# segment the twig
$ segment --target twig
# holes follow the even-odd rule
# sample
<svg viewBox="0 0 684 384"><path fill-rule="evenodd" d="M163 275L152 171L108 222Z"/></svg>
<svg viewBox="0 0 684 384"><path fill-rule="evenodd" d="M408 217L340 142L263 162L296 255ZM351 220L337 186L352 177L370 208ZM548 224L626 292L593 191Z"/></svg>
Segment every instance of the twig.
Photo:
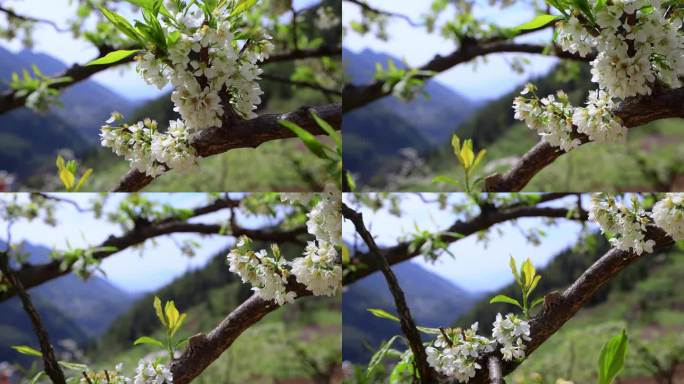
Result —
<svg viewBox="0 0 684 384"><path fill-rule="evenodd" d="M434 371L430 368L427 362L427 356L421 338L420 334L412 317L403 292L399 284L397 279L385 257L381 253L372 236L366 228L363 219L362 214L353 210L343 203L342 210L343 217L352 222L357 232L365 242L374 258L376 263L383 274L394 299L395 304L399 315L401 328L408 341L410 348L413 353L416 364L422 383L429 383L434 382L436 376Z"/></svg>
<svg viewBox="0 0 684 384"><path fill-rule="evenodd" d="M58 32L69 32L69 29L63 28L51 20L44 19L27 16L19 14L12 10L2 6L0 6L0 12L7 14L9 18L14 18L28 22L39 23L47 24L51 26Z"/></svg>
<svg viewBox="0 0 684 384"><path fill-rule="evenodd" d="M42 358L44 365L44 370L54 384L66 384L66 379L56 359L53 348L49 341L49 336L31 300L30 296L23 286L21 282L14 273L9 264L9 252L0 252L0 268L3 274L14 288L20 298L25 311L28 315L32 323L34 331L38 339L42 354Z"/></svg>

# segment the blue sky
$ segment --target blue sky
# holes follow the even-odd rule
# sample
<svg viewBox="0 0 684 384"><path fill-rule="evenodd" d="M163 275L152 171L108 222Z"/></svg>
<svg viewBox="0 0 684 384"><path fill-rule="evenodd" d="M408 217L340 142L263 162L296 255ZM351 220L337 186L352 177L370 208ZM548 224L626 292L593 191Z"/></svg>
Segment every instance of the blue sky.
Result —
<svg viewBox="0 0 684 384"><path fill-rule="evenodd" d="M581 229L581 224L562 219L556 226L547 226L540 218L523 218L518 221L518 225L522 228L542 227L548 235L542 238L541 244L537 246L528 243L518 228L509 223L500 224L492 228L489 244L478 242L475 235L457 241L449 247L455 258L445 255L434 263L428 263L421 256L411 260L471 292L491 291L509 284L513 280L508 264L510 254L520 262L529 256L536 267L543 267L559 252L575 244ZM396 244L398 238L414 231L414 222L422 229L433 230L444 230L455 221L455 215L447 211L440 210L437 204L426 204L416 194L404 193L401 208L404 213L401 218L390 215L385 209L375 213L365 207L362 211L366 223L376 237L377 244L387 246ZM346 219L343 225L343 238L347 241L353 240L354 228ZM462 201L463 194L452 194L449 201ZM550 206L565 205L569 200L561 200L546 204ZM428 200L432 200L429 194L423 194ZM599 228L590 223L592 229ZM589 202L585 195L585 205Z"/></svg>
<svg viewBox="0 0 684 384"><path fill-rule="evenodd" d="M546 73L558 61L554 58L537 55L522 55L530 60L526 73L521 75L513 72L507 63L515 54L497 54L487 56L485 61L478 59L475 64L460 65L436 77L437 81L473 99L491 99L511 91L531 77ZM346 32L343 41L345 47L355 52L359 52L367 48L375 51L387 53L406 60L412 66L421 66L437 54L445 55L453 51L455 47L453 42L443 38L438 33L430 34L426 32L425 28L413 27L402 19L390 19L387 30L390 38L386 43L369 34L362 36L350 30ZM485 5L479 5L475 7L474 13L477 18L496 23L501 26L516 26L532 19L535 12L527 5L519 3L503 10ZM411 16L414 20L419 21L419 16L426 13L432 1L428 0L399 1L393 0L368 0L369 4L378 8ZM360 20L360 12L358 7L343 1L343 25L349 25L350 20ZM517 40L523 42L548 42L551 36L548 30L528 35ZM478 4L487 4L486 0Z"/></svg>
<svg viewBox="0 0 684 384"><path fill-rule="evenodd" d="M74 63L86 63L97 56L97 51L89 42L79 39L74 39L70 33L57 33L51 26L40 24L35 29L34 38L35 42L34 51L49 54L61 60L68 66ZM129 65L114 68L91 77L96 81L132 100L141 100L155 98L168 91L167 89L160 91L156 87L148 85L136 74L133 65ZM73 18L76 13L78 2L70 0L8 0L2 5L12 7L17 13L30 15L34 17L51 20L62 26L66 27L66 20ZM23 48L19 41L9 43L5 40L0 40L0 45L13 51L19 50ZM294 0L294 8L300 8L318 2L315 0ZM129 16L134 14L123 10L122 14Z"/></svg>
<svg viewBox="0 0 684 384"><path fill-rule="evenodd" d="M142 253L135 249L127 249L104 260L102 266L110 282L130 292L148 291L161 287L190 269L201 267L217 252L234 242L234 238L215 235L202 237L192 234L179 234L157 238L154 246L149 240ZM19 221L12 228L12 243L24 240L50 248L65 249L67 240L75 247L86 247L99 244L112 234L117 235L123 233L119 227L102 219L95 219L91 213L80 213L70 205L62 205L55 214L59 224L55 227L51 227L37 221L31 222ZM171 203L177 207L195 207L206 202L206 195L199 193L153 193L148 195L152 200ZM196 239L201 245L194 258L189 258L181 254L173 238L179 243L188 238ZM227 220L225 209L216 213L192 219L192 222L218 223ZM245 227L257 228L269 223L265 219L238 215L238 222ZM82 193L63 195L63 197L77 201L84 207L96 195ZM114 207L124 198L124 194L110 194L105 209ZM0 220L0 237L5 241L6 226ZM11 195L0 195L1 199L9 199ZM26 201L25 195L21 201Z"/></svg>

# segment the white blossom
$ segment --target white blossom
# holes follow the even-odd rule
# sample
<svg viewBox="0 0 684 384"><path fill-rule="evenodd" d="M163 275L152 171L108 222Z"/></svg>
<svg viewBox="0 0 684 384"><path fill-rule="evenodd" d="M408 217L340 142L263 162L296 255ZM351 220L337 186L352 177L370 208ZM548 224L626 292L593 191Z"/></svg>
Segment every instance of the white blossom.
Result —
<svg viewBox="0 0 684 384"><path fill-rule="evenodd" d="M341 239L341 229L342 225L341 212L341 197L339 193L331 192L326 192L322 194L322 199L308 214L307 228L309 233L313 234L317 240L330 243L336 245L340 243Z"/></svg>
<svg viewBox="0 0 684 384"><path fill-rule="evenodd" d="M297 281L305 285L307 289L317 296L335 296L341 287L342 273L342 268L337 259L338 255L333 244L323 241L320 242L308 242L304 255L304 257L299 257L292 262L292 274L296 276Z"/></svg>
<svg viewBox="0 0 684 384"><path fill-rule="evenodd" d="M151 362L147 362L144 360L140 360L136 371L136 375L134 378L134 384L173 384L173 378L170 369L161 363Z"/></svg>
<svg viewBox="0 0 684 384"><path fill-rule="evenodd" d="M509 361L522 359L525 355L525 347L524 342L530 340L530 330L529 323L514 314L507 314L504 319L499 312L496 317L493 327L492 336L501 346L501 352L504 360Z"/></svg>
<svg viewBox="0 0 684 384"><path fill-rule="evenodd" d="M684 240L684 193L667 193L665 197L654 205L652 212L652 216L655 224L662 229L676 241Z"/></svg>
<svg viewBox="0 0 684 384"><path fill-rule="evenodd" d="M621 121L612 111L615 106L609 94L602 90L590 91L587 101L587 106L584 108L575 108L572 117L572 122L576 126L579 133L583 133L587 135L591 141L602 143L626 142L627 129L623 126Z"/></svg>
<svg viewBox="0 0 684 384"><path fill-rule="evenodd" d="M612 236L609 240L611 244L618 249L625 251L631 251L639 255L645 252L652 253L655 241L650 239L646 239L646 233L647 227L650 222L650 215L640 207L635 197L632 201L632 207L628 207L611 196L603 193L599 193L592 196L589 215L589 219L595 221L601 228L602 232L611 234Z"/></svg>

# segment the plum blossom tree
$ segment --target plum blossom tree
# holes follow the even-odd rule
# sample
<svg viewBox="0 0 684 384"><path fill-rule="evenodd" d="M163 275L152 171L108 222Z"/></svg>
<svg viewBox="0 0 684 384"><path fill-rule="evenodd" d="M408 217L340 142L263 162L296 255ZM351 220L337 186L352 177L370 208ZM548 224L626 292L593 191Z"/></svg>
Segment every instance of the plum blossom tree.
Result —
<svg viewBox="0 0 684 384"><path fill-rule="evenodd" d="M113 206L106 202L107 196L94 196L89 204L50 194L7 194L0 199L0 214L7 231L7 245L0 255L0 301L18 295L32 321L40 342L40 349L24 346L15 346L17 351L42 359L45 371L39 372L35 382L47 378L54 383L79 382L89 384L119 383L164 384L191 382L225 351L247 329L269 313L302 297L311 296L335 296L340 292L342 269L340 259L340 193L327 192L320 194L257 194L235 197L228 195L207 195L205 204L192 208L179 208L170 203L160 203L150 196L134 194L126 196ZM101 261L132 247L144 247L146 243L163 236L172 236L178 233L213 234L235 239L236 243L227 256L226 273L233 272L252 287L254 294L230 313L209 334L200 333L182 341L174 337L188 316L178 310L172 300L164 304L156 297L153 307L163 328L167 330L167 340L158 340L148 336L139 337L134 344L151 344L168 356L155 360L141 360L134 374L126 373L120 364L111 370L96 371L78 362L57 361L49 336L31 300L28 289L69 273L75 273L85 279L98 272ZM120 226L124 234L111 236L97 246L53 251L52 260L43 264L28 263L19 243L12 242L13 227L18 222L40 220L51 226L58 223L57 208L71 207ZM263 216L276 223L257 229L246 229L238 220L238 213ZM278 244L299 243L305 250L302 255L282 254ZM225 221L212 224L198 222L192 219L222 212L226 214ZM270 255L266 250L252 251L253 241L273 243ZM178 244L180 253L194 253L193 246Z"/></svg>
<svg viewBox="0 0 684 384"><path fill-rule="evenodd" d="M668 193L644 196L636 194L623 196L598 193L585 200L578 194L575 203L565 194L518 195L466 194L455 200L446 195L419 195L424 202L451 208L460 217L451 227L443 231L421 231L403 236L396 245L379 247L360 212L365 206L366 213L386 207L393 215L402 215L401 194L346 196L342 208L343 215L352 225L345 237L349 244L356 244L348 259L344 261L344 285L376 271L382 272L391 291L398 316L379 309L368 309L375 316L399 322L404 339L409 348L393 355L389 352L397 337L382 345L368 364L369 376L385 357L392 356L400 358L391 368L391 380L427 383L502 383L503 376L512 372L581 309L599 288L614 278L625 268L641 257L670 248L680 239L682 222L681 193ZM476 233L486 241L488 234L496 224L528 217L545 217L596 222L613 247L601 256L566 289L535 296L535 290L541 278L528 258L519 268L512 256L510 265L514 280L521 294L520 299L500 294L490 299L490 303L507 303L518 311L496 315L491 326L476 323L468 328L429 328L416 325L406 301L404 293L391 268L392 264L420 256L433 260L449 252L448 247L463 238ZM607 342L599 363L599 383L611 383L621 370L628 339L624 333ZM589 200L590 206L587 212L581 205Z"/></svg>

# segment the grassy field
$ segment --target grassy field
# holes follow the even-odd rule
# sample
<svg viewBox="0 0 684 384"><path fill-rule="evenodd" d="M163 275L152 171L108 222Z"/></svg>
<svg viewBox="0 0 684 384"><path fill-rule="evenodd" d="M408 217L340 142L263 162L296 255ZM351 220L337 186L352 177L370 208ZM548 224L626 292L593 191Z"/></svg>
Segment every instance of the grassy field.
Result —
<svg viewBox="0 0 684 384"><path fill-rule="evenodd" d="M525 191L629 191L676 190L684 187L684 166L681 160L684 156L684 121L673 119L659 121L630 131L627 144L606 145L590 143L560 157L534 177L526 187ZM526 152L539 141L537 134L522 124L515 124L508 129L494 144L486 148L488 152L484 165L480 170L480 176L488 175L496 172L504 173L517 158ZM453 190L453 187L443 184L434 184L430 181L437 175L446 175L459 178L462 172L457 166L457 161L454 155L449 161L444 161L424 176L409 178L403 182L402 189L414 191L427 190Z"/></svg>

